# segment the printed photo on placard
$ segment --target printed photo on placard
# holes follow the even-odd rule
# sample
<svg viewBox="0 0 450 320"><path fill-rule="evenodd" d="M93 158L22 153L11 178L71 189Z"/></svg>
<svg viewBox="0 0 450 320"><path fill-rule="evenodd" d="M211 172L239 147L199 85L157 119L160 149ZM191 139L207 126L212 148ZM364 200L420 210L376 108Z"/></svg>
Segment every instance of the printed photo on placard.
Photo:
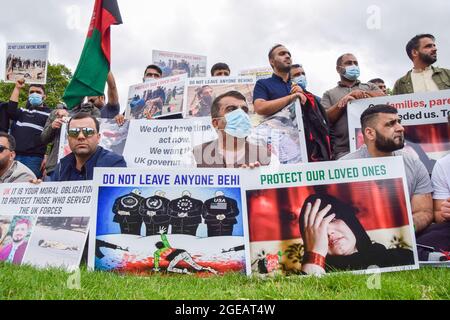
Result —
<svg viewBox="0 0 450 320"><path fill-rule="evenodd" d="M98 194L96 225L92 224L91 232L89 266L99 270L148 275L159 273L168 274L183 274L210 275L245 271L244 234L244 224L239 175L235 171L220 175L212 172L193 169L189 174L184 174L180 171L170 171L163 173L139 169L110 170L100 169L95 171L94 184Z"/></svg>
<svg viewBox="0 0 450 320"><path fill-rule="evenodd" d="M0 261L2 261L20 265L21 264L29 243L30 236L35 222L36 217L20 216L12 216L8 231L4 236L9 238L2 246L0 252Z"/></svg>
<svg viewBox="0 0 450 320"><path fill-rule="evenodd" d="M410 152L414 155L419 157L431 175L435 161L447 155L450 151L450 133L448 121L448 116L450 108L450 90L442 90L433 92L411 94L392 96L386 96L352 101L347 108L350 147L351 153L361 146L364 142L363 136L361 131L360 118L362 112L371 106L379 104L387 104L396 108L403 127L404 127L405 151Z"/></svg>
<svg viewBox="0 0 450 320"><path fill-rule="evenodd" d="M15 82L20 79L24 78L27 84L45 84L47 76L48 58L49 42L40 42L38 43L7 43L5 75L5 82Z"/></svg>

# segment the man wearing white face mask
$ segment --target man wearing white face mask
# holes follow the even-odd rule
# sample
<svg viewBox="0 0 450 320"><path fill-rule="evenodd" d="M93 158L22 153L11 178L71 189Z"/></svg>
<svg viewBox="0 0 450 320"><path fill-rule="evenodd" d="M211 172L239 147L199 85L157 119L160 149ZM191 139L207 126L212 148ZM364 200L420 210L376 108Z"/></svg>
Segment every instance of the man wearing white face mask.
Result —
<svg viewBox="0 0 450 320"><path fill-rule="evenodd" d="M372 97L383 96L384 94L375 84L369 83L363 83L359 81L360 71L358 61L354 55L350 53L342 54L337 60L336 70L340 76L340 80L335 88L329 90L324 93L321 102L322 106L326 109L328 118L331 126L331 134L333 149L333 158L338 159L350 152L349 143L347 116L347 104L352 100L363 99Z"/></svg>
<svg viewBox="0 0 450 320"><path fill-rule="evenodd" d="M44 157L46 150L46 144L41 141L41 134L44 128L47 119L51 111L44 103L45 97L45 86L32 83L29 88L29 95L27 103L27 108L18 108L18 103L20 91L25 85L25 79L19 79L16 83L15 87L11 95L8 107L8 115L14 122L11 128L11 134L16 140L16 159L28 167L38 178L42 177L42 170L45 166Z"/></svg>
<svg viewBox="0 0 450 320"><path fill-rule="evenodd" d="M218 134L218 139L203 144L194 148L194 155L197 167L210 167L223 168L227 167L236 168L252 168L264 165L269 165L272 157L266 147L256 145L249 143L246 139L250 134L252 128L248 114L248 106L245 97L240 93L236 91L229 91L217 97L212 103L211 110L212 123Z"/></svg>

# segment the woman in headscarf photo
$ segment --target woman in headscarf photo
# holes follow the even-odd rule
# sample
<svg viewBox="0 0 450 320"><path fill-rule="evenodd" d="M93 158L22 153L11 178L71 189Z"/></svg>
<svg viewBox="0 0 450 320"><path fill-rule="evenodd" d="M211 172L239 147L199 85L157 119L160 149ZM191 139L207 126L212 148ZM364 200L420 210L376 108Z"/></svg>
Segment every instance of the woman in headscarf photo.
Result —
<svg viewBox="0 0 450 320"><path fill-rule="evenodd" d="M304 201L301 211L299 221L301 235L304 243L305 251L302 264L302 272L308 274L323 274L330 271L349 270L364 270L371 266L384 267L390 267L414 264L414 257L412 249L396 248L388 249L383 245L372 241L356 216L358 210L334 197L326 194L312 194Z"/></svg>

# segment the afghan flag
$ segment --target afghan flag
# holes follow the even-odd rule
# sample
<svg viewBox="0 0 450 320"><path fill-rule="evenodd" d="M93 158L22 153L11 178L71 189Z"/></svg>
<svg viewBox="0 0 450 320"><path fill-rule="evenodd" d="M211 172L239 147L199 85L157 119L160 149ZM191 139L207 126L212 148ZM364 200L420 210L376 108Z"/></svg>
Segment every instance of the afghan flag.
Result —
<svg viewBox="0 0 450 320"><path fill-rule="evenodd" d="M80 103L85 96L99 96L104 94L105 85L108 73L110 69L111 57L110 34L110 25L122 24L122 21L118 5L116 0L96 0L87 36L79 62L73 77L66 89L63 98L70 110L75 106Z"/></svg>

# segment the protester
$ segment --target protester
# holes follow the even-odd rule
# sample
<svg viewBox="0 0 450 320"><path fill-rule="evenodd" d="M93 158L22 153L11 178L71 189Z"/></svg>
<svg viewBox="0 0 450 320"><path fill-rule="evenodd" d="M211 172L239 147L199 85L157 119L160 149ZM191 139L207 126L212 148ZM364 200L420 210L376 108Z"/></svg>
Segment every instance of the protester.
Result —
<svg viewBox="0 0 450 320"><path fill-rule="evenodd" d="M322 98L321 103L326 110L329 122L331 126L331 132L333 155L333 159L338 159L350 152L348 131L347 112L347 105L350 101L354 100L380 96L384 95L382 91L375 85L371 83L363 83L358 80L360 74L360 70L358 61L354 55L350 53L342 54L337 60L336 65L336 70L340 77L340 80L335 88L330 89L324 93Z"/></svg>
<svg viewBox="0 0 450 320"><path fill-rule="evenodd" d="M143 82L154 79L158 79L162 77L163 74L161 68L156 65L152 64L147 66L144 72Z"/></svg>
<svg viewBox="0 0 450 320"><path fill-rule="evenodd" d="M435 43L435 37L430 34L419 34L412 38L406 45L406 53L413 63L413 69L408 71L406 75L396 81L393 90L394 95L413 93L434 91L450 89L450 70L432 66L437 60L437 47Z"/></svg>
<svg viewBox="0 0 450 320"><path fill-rule="evenodd" d="M269 164L271 160L270 153L266 147L259 146L249 143L246 139L250 134L252 128L248 114L248 106L245 97L240 93L236 91L229 91L217 97L212 103L211 110L212 125L216 130L218 135L218 139L205 143L194 148L194 155L197 167L214 167L251 168Z"/></svg>
<svg viewBox="0 0 450 320"><path fill-rule="evenodd" d="M211 69L211 75L212 77L223 76L230 76L231 71L230 70L229 66L225 63L215 63Z"/></svg>
<svg viewBox="0 0 450 320"><path fill-rule="evenodd" d="M375 78L370 80L367 82L375 84L386 96L387 94L387 89L384 80L380 78Z"/></svg>
<svg viewBox="0 0 450 320"><path fill-rule="evenodd" d="M28 182L33 179L37 179L36 178L35 174L27 167L21 163L15 160L15 152L16 144L15 139L13 136L3 132L0 132L0 183L24 182Z"/></svg>
<svg viewBox="0 0 450 320"><path fill-rule="evenodd" d="M428 172L423 164L418 158L403 150L404 144L404 129L400 122L397 109L388 105L376 105L366 109L361 115L361 126L365 144L356 151L347 155L342 158L343 160L365 158L393 156L402 156L405 166L406 178L410 197L413 220L416 233L420 232L427 228L433 220L433 207L431 193L433 191Z"/></svg>
<svg viewBox="0 0 450 320"><path fill-rule="evenodd" d="M41 141L41 134L51 110L44 104L45 98L45 88L43 85L33 84L29 86L29 94L26 108L18 108L19 95L21 90L25 85L25 79L19 79L16 83L8 105L8 114L14 122L11 127L11 134L16 140L16 159L31 169L38 178L42 177L42 169L45 167L44 156L46 152L46 144Z"/></svg>

